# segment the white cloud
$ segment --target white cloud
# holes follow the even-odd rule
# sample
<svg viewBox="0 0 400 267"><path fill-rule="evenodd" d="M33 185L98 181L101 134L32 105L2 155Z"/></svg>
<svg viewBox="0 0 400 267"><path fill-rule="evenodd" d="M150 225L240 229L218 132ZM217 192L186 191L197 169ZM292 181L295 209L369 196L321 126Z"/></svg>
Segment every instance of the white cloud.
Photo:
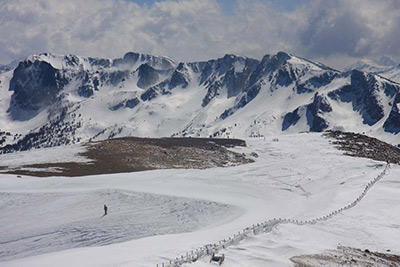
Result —
<svg viewBox="0 0 400 267"><path fill-rule="evenodd" d="M149 7L121 0L68 0L3 0L0 9L0 62L4 63L29 54L44 52L115 58L120 57L127 51L166 55L181 61L203 60L220 56L226 53L235 53L258 58L267 53L274 53L280 50L291 52L299 55L340 65L335 58L352 58L385 55L395 56L400 54L398 29L400 28L400 5L398 0L329 0L314 0L296 10L288 12L275 10L273 5L267 1L255 0L251 1L239 0L233 15L227 15L216 0L168 0L154 4Z"/></svg>
<svg viewBox="0 0 400 267"><path fill-rule="evenodd" d="M328 1L318 0L314 0L305 8L300 13L306 18L308 22L305 27L299 29L299 36L302 40L302 45L298 47L299 51L310 57L323 58L327 58L331 57L332 61L337 61L337 56L344 57L379 57L385 55L396 57L400 56L400 46L396 45L400 39L398 32L400 25L400 2L397 0L332 0Z"/></svg>

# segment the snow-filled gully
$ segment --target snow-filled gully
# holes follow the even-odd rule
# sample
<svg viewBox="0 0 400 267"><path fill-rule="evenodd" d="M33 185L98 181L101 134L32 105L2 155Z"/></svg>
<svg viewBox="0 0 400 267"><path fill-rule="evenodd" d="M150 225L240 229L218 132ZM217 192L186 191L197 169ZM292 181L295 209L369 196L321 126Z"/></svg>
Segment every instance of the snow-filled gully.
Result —
<svg viewBox="0 0 400 267"><path fill-rule="evenodd" d="M346 206L336 210L327 215L310 220L298 220L283 218L275 218L265 222L256 224L250 227L248 227L228 238L211 245L207 245L201 248L194 250L174 259L172 259L165 263L157 264L156 267L172 267L181 266L182 264L195 262L199 259L217 252L232 245L236 245L249 235L256 235L262 232L268 233L276 226L280 224L285 224L306 225L315 224L320 221L325 221L342 212L356 206L365 196L371 187L384 176L390 167L389 162L383 171L376 177L366 185L362 193L351 203Z"/></svg>

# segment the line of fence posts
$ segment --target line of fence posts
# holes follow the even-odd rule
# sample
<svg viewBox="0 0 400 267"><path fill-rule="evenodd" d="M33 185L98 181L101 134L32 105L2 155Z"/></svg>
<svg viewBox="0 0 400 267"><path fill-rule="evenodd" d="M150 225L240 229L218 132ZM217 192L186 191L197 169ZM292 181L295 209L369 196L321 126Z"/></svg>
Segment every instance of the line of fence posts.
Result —
<svg viewBox="0 0 400 267"><path fill-rule="evenodd" d="M368 190L378 181L386 174L386 170L390 167L389 162L383 171L376 177L365 186L364 190L358 198L354 201L348 205L332 212L328 215L323 216L315 219L303 221L296 220L283 218L273 219L262 223L254 224L250 227L244 228L242 234L239 230L238 235L234 234L233 238L229 237L228 240L225 239L211 245L207 245L194 251L192 249L190 255L187 251L186 256L182 255L180 259L178 257L174 260L169 260L168 266L163 263L161 265L157 264L156 267L176 267L181 265L181 264L194 262L206 255L210 255L237 243L244 239L246 235L252 233L256 235L261 232L269 232L275 225L285 223L290 223L298 225L311 224L315 224L317 221L326 220L343 211L349 209L353 207L362 200Z"/></svg>

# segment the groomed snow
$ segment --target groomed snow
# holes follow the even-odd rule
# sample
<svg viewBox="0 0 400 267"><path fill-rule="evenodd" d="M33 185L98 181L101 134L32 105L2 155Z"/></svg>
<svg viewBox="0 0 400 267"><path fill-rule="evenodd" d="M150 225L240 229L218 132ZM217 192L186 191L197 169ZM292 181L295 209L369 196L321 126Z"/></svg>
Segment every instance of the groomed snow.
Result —
<svg viewBox="0 0 400 267"><path fill-rule="evenodd" d="M34 178L0 174L0 186L4 202L11 201L16 193L40 196L78 194L85 192L108 192L119 191L163 195L167 198L175 197L219 203L242 211L241 216L220 216L211 222L206 220L201 229L179 234L163 234L105 246L77 248L9 261L0 262L1 266L155 266L203 246L229 237L246 227L274 218L288 218L302 220L314 219L350 204L362 193L365 186L383 171L385 164L371 160L346 156L329 144L329 140L316 133L305 134L249 139L247 148L235 148L238 152L249 153L254 152L258 154L255 163L235 167L200 170L166 170L72 178ZM392 254L400 254L398 245L400 221L399 167L393 165L387 174L373 187L359 204L326 221L311 225L280 224L269 233L252 236L222 252L226 255L224 266L291 266L290 257L302 254L320 253L325 249L333 249L339 244L380 251L390 249ZM116 215L110 214L108 218L120 223L119 227L126 227L124 220L118 220L127 215L123 212ZM206 258L190 266L210 266ZM45 228L52 226L52 220L45 220L38 225ZM11 227L7 231L10 236L23 231ZM101 216L103 202L99 201L96 215ZM21 213L21 217L28 221L34 216L33 212L27 215ZM34 202L26 202L28 209L37 207ZM73 214L65 212L65 221L71 220ZM61 199L60 206L68 206L68 202ZM8 211L4 215L15 216L14 211ZM86 225L97 223L94 219ZM130 239L129 231L124 238Z"/></svg>

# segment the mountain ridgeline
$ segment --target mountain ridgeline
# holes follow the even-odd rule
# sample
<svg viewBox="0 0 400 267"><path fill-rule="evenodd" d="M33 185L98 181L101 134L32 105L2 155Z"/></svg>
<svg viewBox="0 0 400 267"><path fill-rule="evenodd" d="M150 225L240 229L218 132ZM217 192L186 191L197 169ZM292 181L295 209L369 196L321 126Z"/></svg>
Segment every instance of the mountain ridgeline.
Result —
<svg viewBox="0 0 400 267"><path fill-rule="evenodd" d="M383 77L358 70L338 71L321 64L282 52L265 56L260 60L233 55L202 62L178 63L169 58L128 52L123 58L111 59L88 58L71 55L66 56L49 54L32 55L12 69L5 69L0 74L0 94L3 105L0 118L0 149L2 153L41 147L62 145L123 136L159 137L170 136L213 137L254 137L274 134L308 131L321 132L329 129L362 132L377 135L396 136L400 131L400 85Z"/></svg>

